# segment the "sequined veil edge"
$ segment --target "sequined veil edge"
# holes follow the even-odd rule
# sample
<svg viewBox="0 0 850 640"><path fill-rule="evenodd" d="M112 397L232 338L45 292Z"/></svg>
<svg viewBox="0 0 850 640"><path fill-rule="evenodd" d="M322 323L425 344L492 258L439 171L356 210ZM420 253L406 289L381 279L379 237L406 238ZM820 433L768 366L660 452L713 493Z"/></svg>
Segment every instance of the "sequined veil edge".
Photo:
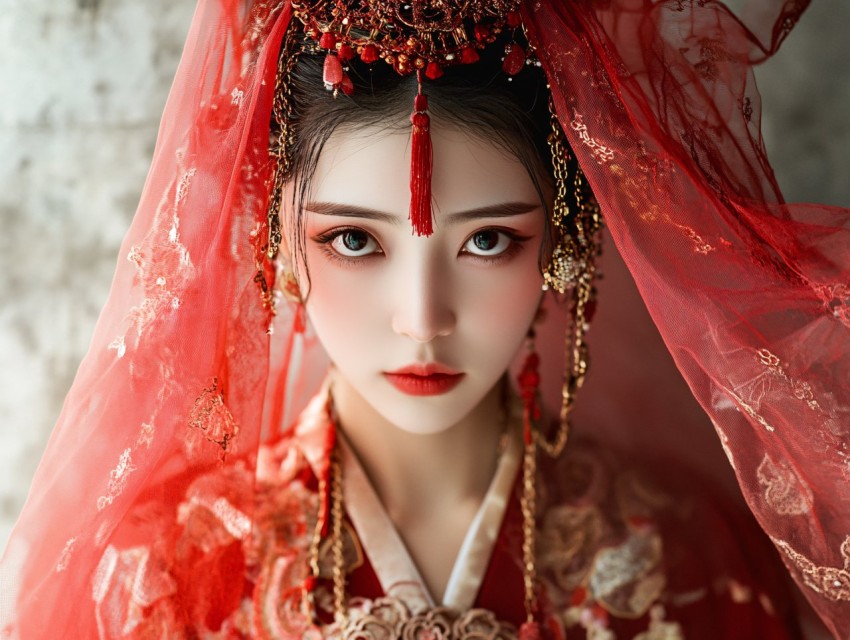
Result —
<svg viewBox="0 0 850 640"><path fill-rule="evenodd" d="M850 528L839 507L850 495L850 450L848 444L850 289L850 213L839 208L784 204L761 145L751 64L772 54L804 9L806 2L764 2L760 27L771 36L765 45L720 4L700 0L528 2L523 18L550 81L559 119L603 209L610 232L690 390L712 419L750 506L812 604L835 634L850 632ZM270 168L267 145L276 56L290 14L286 3L201 0L162 123L153 165L89 353L71 390L0 569L0 627L25 638L96 637L103 622L89 608L68 606L69 593L76 601L98 600L96 572L108 544L134 544L144 530L123 516L142 497L152 510L173 508L188 478L228 458L254 470L258 445L291 421L317 389L325 359L311 335L297 336L291 311L284 304L274 321L261 303L255 279L261 269ZM250 479L233 492L252 492Z"/></svg>

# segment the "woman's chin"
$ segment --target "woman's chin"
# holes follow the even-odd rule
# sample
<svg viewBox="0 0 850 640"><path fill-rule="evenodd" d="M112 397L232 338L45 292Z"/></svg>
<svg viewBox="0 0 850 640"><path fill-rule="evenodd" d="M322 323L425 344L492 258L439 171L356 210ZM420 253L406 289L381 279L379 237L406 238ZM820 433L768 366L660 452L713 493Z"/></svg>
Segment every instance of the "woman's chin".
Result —
<svg viewBox="0 0 850 640"><path fill-rule="evenodd" d="M390 427L406 433L418 435L436 435L448 432L483 408L483 403L498 402L496 385L484 388L467 378L443 392L423 395L418 389L404 391L385 378L354 382L347 380L339 372L332 386L332 393L344 425L347 417L357 416L356 422L365 422L384 423L384 429Z"/></svg>
<svg viewBox="0 0 850 640"><path fill-rule="evenodd" d="M392 426L404 432L417 435L435 435L446 432L459 423L471 412L474 405L470 406L466 403L450 402L432 397L421 397L409 396L389 402L384 398L379 406L374 407Z"/></svg>
<svg viewBox="0 0 850 640"><path fill-rule="evenodd" d="M421 435L435 435L447 432L479 410L489 397L496 398L486 390L482 391L467 387L463 382L448 392L436 395L422 395L408 394L393 388L385 389L386 393L376 394L375 402L370 402L373 408L377 412L388 422L396 428L407 433Z"/></svg>

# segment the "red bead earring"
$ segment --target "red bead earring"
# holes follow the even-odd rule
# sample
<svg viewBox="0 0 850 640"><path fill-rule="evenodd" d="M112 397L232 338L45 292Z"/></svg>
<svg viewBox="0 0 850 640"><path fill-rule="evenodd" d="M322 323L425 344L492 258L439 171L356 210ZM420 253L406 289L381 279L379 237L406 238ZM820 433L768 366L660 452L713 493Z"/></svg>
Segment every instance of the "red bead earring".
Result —
<svg viewBox="0 0 850 640"><path fill-rule="evenodd" d="M518 378L519 393L523 403L523 414L524 440L526 445L530 444L533 425L533 421L540 420L540 409L538 401L540 379L539 370L540 360L534 345L535 333L533 327L528 331L527 344L527 354Z"/></svg>

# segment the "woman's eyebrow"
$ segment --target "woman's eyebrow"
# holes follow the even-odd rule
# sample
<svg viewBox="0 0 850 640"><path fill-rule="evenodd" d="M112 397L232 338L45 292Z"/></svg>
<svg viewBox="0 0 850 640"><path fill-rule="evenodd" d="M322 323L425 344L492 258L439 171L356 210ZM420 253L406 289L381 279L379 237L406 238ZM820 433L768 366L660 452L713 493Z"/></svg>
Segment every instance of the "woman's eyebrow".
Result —
<svg viewBox="0 0 850 640"><path fill-rule="evenodd" d="M478 207L468 210L451 213L446 216L446 224L455 224L481 218L493 218L517 216L541 208L541 203L507 202ZM356 205L328 202L307 202L304 210L321 215L325 215L371 219L396 225L402 222L402 218L394 214Z"/></svg>
<svg viewBox="0 0 850 640"><path fill-rule="evenodd" d="M376 220L392 224L398 224L402 221L398 216L388 213L369 208L347 204L328 202L309 202L304 205L305 210L316 214L323 215L362 218Z"/></svg>
<svg viewBox="0 0 850 640"><path fill-rule="evenodd" d="M455 224L481 218L494 218L517 216L542 208L540 203L507 202L491 205L487 205L464 211L452 213L447 216L447 224Z"/></svg>

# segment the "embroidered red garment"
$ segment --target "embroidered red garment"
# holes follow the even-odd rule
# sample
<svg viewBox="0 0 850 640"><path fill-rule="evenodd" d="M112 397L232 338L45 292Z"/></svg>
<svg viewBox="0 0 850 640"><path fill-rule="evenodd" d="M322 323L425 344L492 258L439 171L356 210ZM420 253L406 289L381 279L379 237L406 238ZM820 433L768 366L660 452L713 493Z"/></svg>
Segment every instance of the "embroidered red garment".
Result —
<svg viewBox="0 0 850 640"><path fill-rule="evenodd" d="M109 298L0 565L0 630L23 639L120 637L133 631L107 614L133 603L129 616L150 618L158 602L180 584L178 612L213 628L253 589L273 589L281 580L251 586L240 579L252 562L234 541L247 530L273 547L278 528L298 536L315 508L310 493L280 496L272 513L263 513L260 444L277 441L318 389L328 364L312 333L300 333L301 318L282 301L274 319L262 303L254 277L259 269L272 270L262 251L273 162L268 153L269 125L279 47L292 10L286 1L201 0L163 119L152 168L135 218L124 242ZM850 635L850 261L850 211L832 207L784 203L767 160L759 131L759 102L751 67L773 54L807 5L806 0L752 0L742 22L722 4L708 0L533 0L522 6L523 23L551 84L558 117L601 205L606 223L677 366L718 432L750 509L779 552L791 576L835 636ZM205 543L179 548L179 571L194 570L185 580L130 549L174 542L147 538L150 524L175 515ZM201 478L227 477L227 502L204 505ZM113 591L104 577L120 570L146 578L140 592ZM273 563L276 578L303 570L284 552ZM284 603L296 595L281 592L268 602ZM759 605L750 601L745 610L759 616Z"/></svg>
<svg viewBox="0 0 850 640"><path fill-rule="evenodd" d="M698 491L660 485L646 469L596 445L574 443L567 456L539 470L538 559L544 638L585 637L696 639L800 638L778 556L750 518L724 507L701 486ZM244 491L250 472L241 459L168 487L169 494L182 494L175 508L142 499L130 511L144 537L133 540L115 539L107 548L96 573L94 607L104 637L298 638L319 633L304 605L310 541L318 509L318 476L324 452L314 447L331 427L320 396L284 438L260 449L254 493ZM522 517L519 502L520 421L515 419L510 442L485 501L504 501L502 511L465 542L441 610L434 602L388 519L352 453L346 448L346 491L349 514L343 534L350 624L367 638L422 637L450 622L456 637L513 638L525 618L521 569ZM331 609L333 562L328 544L320 556L321 578L314 593L324 637L337 637ZM470 558L483 547L486 557L478 568ZM464 595L463 581L481 581ZM356 528L362 520L371 531Z"/></svg>

